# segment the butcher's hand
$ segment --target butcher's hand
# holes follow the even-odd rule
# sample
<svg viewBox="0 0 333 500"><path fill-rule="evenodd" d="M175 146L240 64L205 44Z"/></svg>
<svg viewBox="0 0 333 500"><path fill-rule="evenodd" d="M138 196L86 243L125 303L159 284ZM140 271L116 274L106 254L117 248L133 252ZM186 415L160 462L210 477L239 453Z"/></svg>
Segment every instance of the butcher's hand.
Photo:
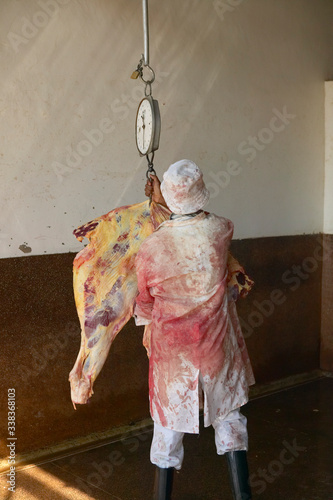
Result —
<svg viewBox="0 0 333 500"><path fill-rule="evenodd" d="M150 174L150 176L147 180L145 187L145 195L148 197L152 196L152 201L153 201L162 205L166 207L167 207L167 205L161 192L160 188L160 184L161 184L157 176L152 174Z"/></svg>

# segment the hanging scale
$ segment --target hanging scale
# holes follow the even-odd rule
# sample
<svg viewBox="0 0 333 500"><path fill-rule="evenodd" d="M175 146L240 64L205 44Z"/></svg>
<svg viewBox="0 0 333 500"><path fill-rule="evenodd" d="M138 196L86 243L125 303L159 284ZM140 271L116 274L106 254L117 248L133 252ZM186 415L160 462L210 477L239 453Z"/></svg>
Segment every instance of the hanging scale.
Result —
<svg viewBox="0 0 333 500"><path fill-rule="evenodd" d="M132 79L136 79L140 76L145 85L144 96L140 103L137 111L135 127L136 143L140 156L146 156L148 167L146 175L148 179L151 174L156 175L153 164L154 156L154 152L159 148L159 142L161 126L161 122L158 101L152 98L152 85L155 79L155 74L149 63L149 38L148 15L148 0L142 0L143 16L144 46L144 51L136 69L131 76ZM148 77L144 77L144 69L148 69Z"/></svg>

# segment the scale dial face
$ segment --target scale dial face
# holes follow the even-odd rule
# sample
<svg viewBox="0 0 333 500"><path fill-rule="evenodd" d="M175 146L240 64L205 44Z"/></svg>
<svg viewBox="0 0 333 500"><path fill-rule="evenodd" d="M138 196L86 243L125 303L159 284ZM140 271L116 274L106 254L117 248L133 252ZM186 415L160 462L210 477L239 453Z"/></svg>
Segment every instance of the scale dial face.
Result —
<svg viewBox="0 0 333 500"><path fill-rule="evenodd" d="M154 112L153 99L149 96L143 99L140 103L137 113L136 124L136 139L137 147L141 155L145 155L152 151L154 137L155 131L155 119Z"/></svg>

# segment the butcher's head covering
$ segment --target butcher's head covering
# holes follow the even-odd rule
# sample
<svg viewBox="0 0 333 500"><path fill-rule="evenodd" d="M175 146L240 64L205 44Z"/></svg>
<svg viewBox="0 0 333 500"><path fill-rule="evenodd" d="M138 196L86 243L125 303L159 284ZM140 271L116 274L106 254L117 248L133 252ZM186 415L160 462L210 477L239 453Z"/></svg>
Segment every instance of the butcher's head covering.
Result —
<svg viewBox="0 0 333 500"><path fill-rule="evenodd" d="M210 196L203 180L203 174L197 165L191 160L184 159L172 164L164 174L161 186L161 191L168 207L174 214L189 214L197 211L204 207L208 201Z"/></svg>

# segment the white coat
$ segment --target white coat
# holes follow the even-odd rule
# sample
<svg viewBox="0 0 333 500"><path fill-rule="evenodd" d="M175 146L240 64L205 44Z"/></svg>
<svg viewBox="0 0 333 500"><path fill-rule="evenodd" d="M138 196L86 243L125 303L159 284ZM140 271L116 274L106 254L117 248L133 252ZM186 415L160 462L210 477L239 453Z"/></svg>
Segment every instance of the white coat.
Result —
<svg viewBox="0 0 333 500"><path fill-rule="evenodd" d="M204 425L209 426L219 417L224 417L231 411L246 403L248 399L248 387L255 382L238 319L235 304L227 299L227 266L228 250L233 232L233 223L227 219L201 211L197 216L166 221L142 243L136 258L136 267L139 294L136 299L135 313L137 325L145 325L145 342L150 356L149 367L149 383L150 409L153 420L164 427L181 432L199 433L199 403L201 388L204 393Z"/></svg>

